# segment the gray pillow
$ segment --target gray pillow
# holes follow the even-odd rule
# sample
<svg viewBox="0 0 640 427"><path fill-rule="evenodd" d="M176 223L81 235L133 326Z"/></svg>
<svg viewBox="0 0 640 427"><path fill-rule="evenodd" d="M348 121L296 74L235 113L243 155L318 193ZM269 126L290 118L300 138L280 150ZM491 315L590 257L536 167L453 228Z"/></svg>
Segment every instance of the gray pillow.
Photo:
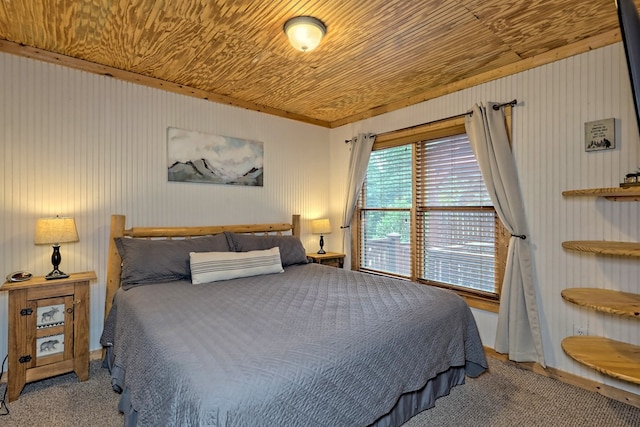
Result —
<svg viewBox="0 0 640 427"><path fill-rule="evenodd" d="M244 252L256 250L265 250L278 246L283 267L296 264L307 264L306 251L299 238L292 236L262 235L253 235L229 232L225 232L228 241L229 249L236 252Z"/></svg>
<svg viewBox="0 0 640 427"><path fill-rule="evenodd" d="M121 281L121 287L125 290L140 284L158 283L189 279L191 274L189 252L229 252L229 247L226 236L222 233L216 235L189 239L173 240L155 240L124 238L120 237L114 239L122 260Z"/></svg>

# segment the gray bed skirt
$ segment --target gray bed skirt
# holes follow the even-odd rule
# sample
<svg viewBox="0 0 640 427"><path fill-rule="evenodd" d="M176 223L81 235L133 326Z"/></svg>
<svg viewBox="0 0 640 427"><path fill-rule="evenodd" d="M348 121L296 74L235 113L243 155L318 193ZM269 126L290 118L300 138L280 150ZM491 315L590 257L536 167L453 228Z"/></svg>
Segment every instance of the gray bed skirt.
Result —
<svg viewBox="0 0 640 427"><path fill-rule="evenodd" d="M452 388L465 383L465 367L453 367L441 373L427 382L425 386L419 390L401 395L397 402L391 411L374 422L370 427L396 427L400 426L419 413L435 406L436 399L449 394ZM118 408L124 415L124 426L133 427L137 425L137 412L132 406L128 389L122 390L116 385L116 381L111 381L115 392L121 393ZM111 354L112 347L107 347L103 367L109 369L113 377L123 376L124 372L117 367L113 367Z"/></svg>
<svg viewBox="0 0 640 427"><path fill-rule="evenodd" d="M465 369L462 367L453 367L446 371L429 380L423 388L417 391L403 394L390 412L377 420L371 426L380 427L394 427L402 425L414 416L423 411L434 407L437 399L441 397L449 394L452 388L465 383Z"/></svg>

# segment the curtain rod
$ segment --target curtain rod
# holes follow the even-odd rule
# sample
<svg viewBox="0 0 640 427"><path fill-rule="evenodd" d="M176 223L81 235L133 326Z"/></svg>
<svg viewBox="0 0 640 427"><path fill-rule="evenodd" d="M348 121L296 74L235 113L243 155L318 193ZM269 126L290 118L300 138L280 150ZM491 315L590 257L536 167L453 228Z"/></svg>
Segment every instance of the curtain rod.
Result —
<svg viewBox="0 0 640 427"><path fill-rule="evenodd" d="M463 113L440 119L435 120L430 122L424 123L419 124L379 134L376 136L380 136L392 133L408 130L419 127L440 122L454 119L464 117L468 115L472 115L473 114L472 110L467 112ZM511 106L513 107L517 105L517 99L514 99L511 101L500 104L497 104L492 107L496 111L506 106ZM345 141L346 144L352 141L352 139L350 139Z"/></svg>

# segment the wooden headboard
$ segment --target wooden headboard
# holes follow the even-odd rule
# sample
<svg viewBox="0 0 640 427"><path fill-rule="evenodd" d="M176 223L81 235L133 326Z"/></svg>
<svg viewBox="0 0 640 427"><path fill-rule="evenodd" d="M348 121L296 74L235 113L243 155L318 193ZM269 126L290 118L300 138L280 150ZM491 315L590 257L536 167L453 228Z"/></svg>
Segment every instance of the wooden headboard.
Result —
<svg viewBox="0 0 640 427"><path fill-rule="evenodd" d="M249 234L282 234L290 231L292 235L300 237L300 215L292 215L291 223L253 224L249 225L231 225L176 227L133 227L125 230L126 217L122 215L112 215L111 219L106 284L105 320L111 308L113 297L120 286L121 266L122 261L115 244L115 237L126 237L146 239L160 239L187 238L218 234L225 231Z"/></svg>

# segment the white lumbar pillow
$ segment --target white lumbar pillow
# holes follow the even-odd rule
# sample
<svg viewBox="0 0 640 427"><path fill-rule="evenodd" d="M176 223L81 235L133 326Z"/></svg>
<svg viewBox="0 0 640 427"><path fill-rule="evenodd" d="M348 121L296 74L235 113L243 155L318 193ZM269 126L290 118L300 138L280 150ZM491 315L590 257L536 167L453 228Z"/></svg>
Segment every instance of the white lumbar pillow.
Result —
<svg viewBox="0 0 640 427"><path fill-rule="evenodd" d="M199 284L236 278L275 273L279 273L284 272L281 261L279 247L275 247L270 249L245 252L190 252L190 264L192 284Z"/></svg>

